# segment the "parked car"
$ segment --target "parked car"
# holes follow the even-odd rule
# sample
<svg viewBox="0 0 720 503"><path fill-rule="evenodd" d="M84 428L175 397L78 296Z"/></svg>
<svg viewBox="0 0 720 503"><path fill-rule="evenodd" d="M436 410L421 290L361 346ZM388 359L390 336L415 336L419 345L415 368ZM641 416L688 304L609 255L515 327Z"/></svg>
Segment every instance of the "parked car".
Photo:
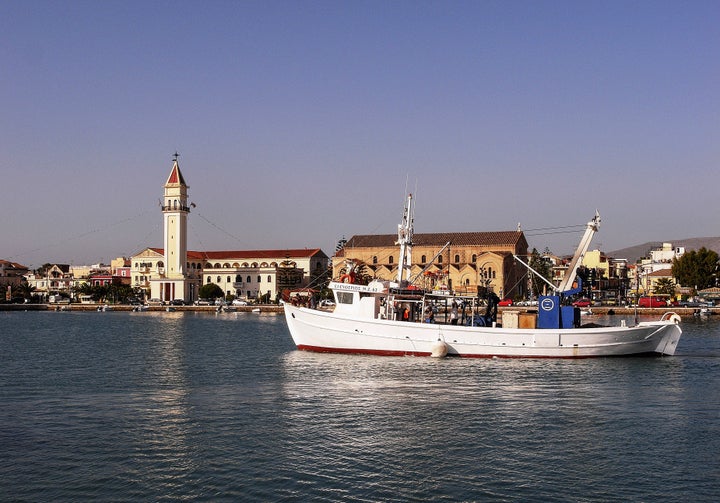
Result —
<svg viewBox="0 0 720 503"><path fill-rule="evenodd" d="M669 304L669 300L667 297L653 296L641 296L638 301L638 307L648 307L650 308L655 307L667 307Z"/></svg>
<svg viewBox="0 0 720 503"><path fill-rule="evenodd" d="M514 305L513 304L513 300L510 298L506 298L498 302L498 306L502 307L506 307Z"/></svg>
<svg viewBox="0 0 720 503"><path fill-rule="evenodd" d="M237 306L247 306L248 304L248 302L244 300L240 299L235 299L232 301L232 305Z"/></svg>
<svg viewBox="0 0 720 503"><path fill-rule="evenodd" d="M174 299L171 303L171 305L178 306L180 306L185 305L185 301L182 299Z"/></svg>
<svg viewBox="0 0 720 503"><path fill-rule="evenodd" d="M577 307L590 307L592 303L591 299L585 298L581 298L572 303L572 306Z"/></svg>

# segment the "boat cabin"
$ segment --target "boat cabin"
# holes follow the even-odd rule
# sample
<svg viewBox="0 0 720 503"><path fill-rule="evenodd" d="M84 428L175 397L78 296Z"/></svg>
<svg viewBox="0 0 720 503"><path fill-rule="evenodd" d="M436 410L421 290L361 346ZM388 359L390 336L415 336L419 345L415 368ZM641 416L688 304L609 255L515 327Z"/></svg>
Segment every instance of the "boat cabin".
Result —
<svg viewBox="0 0 720 503"><path fill-rule="evenodd" d="M387 282L374 281L367 285L362 285L351 283L331 282L329 286L332 290L335 298L335 313L347 316L369 319L379 318L381 309L381 300L384 299L388 292Z"/></svg>

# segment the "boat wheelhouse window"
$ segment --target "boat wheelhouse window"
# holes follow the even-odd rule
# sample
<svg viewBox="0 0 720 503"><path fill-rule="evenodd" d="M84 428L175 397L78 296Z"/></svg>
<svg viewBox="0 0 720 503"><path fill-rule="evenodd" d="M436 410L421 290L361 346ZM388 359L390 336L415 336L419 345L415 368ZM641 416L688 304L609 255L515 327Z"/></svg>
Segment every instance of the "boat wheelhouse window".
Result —
<svg viewBox="0 0 720 503"><path fill-rule="evenodd" d="M351 292L336 292L338 302L344 304L352 304L353 302L353 293Z"/></svg>

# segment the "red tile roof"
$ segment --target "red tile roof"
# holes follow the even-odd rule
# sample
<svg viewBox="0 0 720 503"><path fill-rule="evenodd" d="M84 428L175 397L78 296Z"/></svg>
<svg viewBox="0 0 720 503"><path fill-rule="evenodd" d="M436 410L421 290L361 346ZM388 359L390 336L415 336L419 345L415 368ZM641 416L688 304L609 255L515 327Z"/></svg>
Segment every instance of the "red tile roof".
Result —
<svg viewBox="0 0 720 503"><path fill-rule="evenodd" d="M167 180L166 185L177 184L186 185L184 178L179 168L177 161L174 161L172 169L170 174Z"/></svg>
<svg viewBox="0 0 720 503"><path fill-rule="evenodd" d="M445 233L414 233L413 240L413 246L443 246L448 242L456 246L516 246L524 236L521 231L495 231L493 232L467 232ZM356 235L349 239L345 245L346 248L374 247L394 247L398 235L389 234L387 235Z"/></svg>

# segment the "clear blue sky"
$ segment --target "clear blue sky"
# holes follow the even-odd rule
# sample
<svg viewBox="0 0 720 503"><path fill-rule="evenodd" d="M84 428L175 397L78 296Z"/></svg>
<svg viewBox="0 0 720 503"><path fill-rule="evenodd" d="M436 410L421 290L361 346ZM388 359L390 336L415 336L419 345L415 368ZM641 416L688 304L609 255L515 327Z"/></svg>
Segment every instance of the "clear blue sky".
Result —
<svg viewBox="0 0 720 503"><path fill-rule="evenodd" d="M718 204L720 177L720 1L643 2L511 1L308 1L5 1L0 4L0 257L36 267L45 262L94 263L162 244L162 216L157 204L176 149L195 207L190 216L189 248L198 250L320 247L330 256L342 235L397 232L406 186L417 192L416 232L513 230L521 222L532 246L570 254L581 236L577 233L548 234L531 229L585 224L599 208L604 222L592 245L607 251L649 241L720 235Z"/></svg>

